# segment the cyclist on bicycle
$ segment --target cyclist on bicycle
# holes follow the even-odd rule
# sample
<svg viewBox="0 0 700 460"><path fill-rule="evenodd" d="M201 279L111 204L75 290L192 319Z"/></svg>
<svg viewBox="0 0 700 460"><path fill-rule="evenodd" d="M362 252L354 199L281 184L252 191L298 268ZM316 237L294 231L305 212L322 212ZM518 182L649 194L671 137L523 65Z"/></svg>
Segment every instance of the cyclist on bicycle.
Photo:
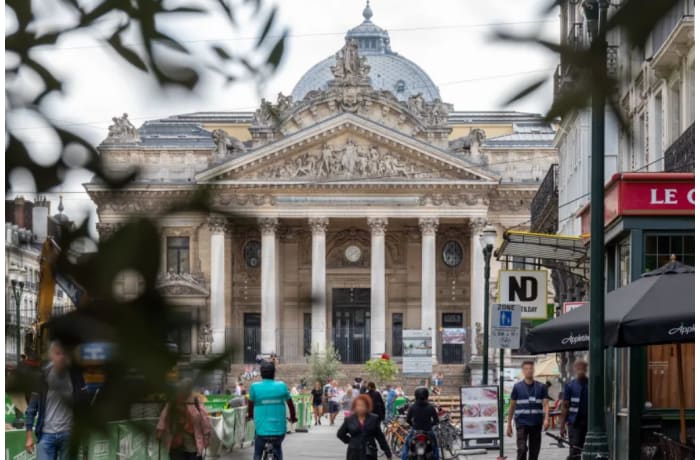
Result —
<svg viewBox="0 0 700 460"><path fill-rule="evenodd" d="M434 460L439 460L439 451L436 437L433 431L433 427L439 423L438 413L434 406L429 401L429 392L427 388L423 387L419 387L414 391L415 401L410 407L406 415L406 422L410 425L411 429L405 442L402 454L402 460L407 460L410 442L416 431L423 431L429 433L432 443Z"/></svg>
<svg viewBox="0 0 700 460"><path fill-rule="evenodd" d="M277 460L283 460L281 445L287 431L287 423L285 403L289 409L291 422L295 424L297 420L293 402L287 386L284 382L274 380L275 374L275 364L267 361L260 364L260 373L263 380L252 384L248 393L248 420L253 419L255 424L254 460L260 460L266 443L271 442Z"/></svg>

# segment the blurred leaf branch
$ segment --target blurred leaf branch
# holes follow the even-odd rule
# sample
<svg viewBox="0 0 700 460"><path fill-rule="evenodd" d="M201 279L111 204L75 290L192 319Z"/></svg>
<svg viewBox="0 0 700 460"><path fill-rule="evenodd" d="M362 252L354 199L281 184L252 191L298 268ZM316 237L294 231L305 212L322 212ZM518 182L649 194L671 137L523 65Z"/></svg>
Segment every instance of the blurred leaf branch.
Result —
<svg viewBox="0 0 700 460"><path fill-rule="evenodd" d="M48 130L60 140L61 154L52 165L37 161L41 156L11 123L6 123L6 193L11 193L10 176L19 169L31 174L37 192L46 192L61 184L71 169L87 169L112 193L120 193L136 176L136 171L121 177L111 176L101 162L99 152L90 141L60 126L50 117L46 104L47 96L65 94L65 80L51 69L51 59L40 59L58 48L62 38L74 34L89 35L114 52L118 60L149 75L163 88L171 86L193 90L203 74L212 72L223 77L225 84L245 78L264 79L277 69L283 56L287 32L271 33L281 28L276 23L276 8L261 0L184 0L176 2L163 0L101 0L89 2L50 0L41 1L7 0L6 5L6 120L20 115L42 120ZM164 208L160 215L135 216L123 223L108 237L99 239L96 251L77 257L72 248L90 237L87 218L77 229L65 224L56 240L62 251L53 269L86 289L89 300L73 312L52 318L48 324L50 337L65 344L69 352L86 343L98 341L114 343L116 352L104 367L105 382L87 411L76 411L74 419L74 444L94 430L104 430L108 421L128 418L134 405L154 396L172 397L174 389L167 378L182 357L182 350L172 350L170 339L174 332L201 326L188 316L177 314L177 308L158 290L158 277L162 272L162 241L159 218L181 212L199 213L205 218L210 210L208 190L194 190L188 198ZM169 22L187 15L208 16L226 20L232 35L239 27L239 15L252 9L252 21L259 30L259 38L251 50L235 49L223 42L211 42L208 54L191 48L185 37L167 32ZM211 370L225 368L231 349L202 361L190 367L197 386ZM5 390L28 393L37 389L37 372L16 373ZM138 292L130 299L115 293L115 281L125 274L134 275L139 282ZM67 23L56 20L47 26L46 11L60 11L73 19ZM86 160L76 165L69 151L77 146L87 152ZM77 61L75 71L92 63ZM136 44L126 44L136 36Z"/></svg>

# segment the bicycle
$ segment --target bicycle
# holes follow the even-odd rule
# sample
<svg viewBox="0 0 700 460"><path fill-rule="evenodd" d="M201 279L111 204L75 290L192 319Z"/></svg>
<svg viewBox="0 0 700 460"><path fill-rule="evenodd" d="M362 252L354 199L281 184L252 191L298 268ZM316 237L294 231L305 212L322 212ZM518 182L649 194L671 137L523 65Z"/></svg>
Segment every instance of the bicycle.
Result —
<svg viewBox="0 0 700 460"><path fill-rule="evenodd" d="M400 416L387 422L384 434L393 454L400 457L409 432L409 431L404 422L403 423Z"/></svg>
<svg viewBox="0 0 700 460"><path fill-rule="evenodd" d="M278 458L274 450L274 447L272 443L272 439L267 438L266 440L265 438L265 443L261 457L261 460L278 460Z"/></svg>
<svg viewBox="0 0 700 460"><path fill-rule="evenodd" d="M460 432L451 422L449 413L446 412L439 417L439 423L433 429L436 438L438 446L441 450L442 458L446 460L456 459L458 455L458 450L461 445Z"/></svg>

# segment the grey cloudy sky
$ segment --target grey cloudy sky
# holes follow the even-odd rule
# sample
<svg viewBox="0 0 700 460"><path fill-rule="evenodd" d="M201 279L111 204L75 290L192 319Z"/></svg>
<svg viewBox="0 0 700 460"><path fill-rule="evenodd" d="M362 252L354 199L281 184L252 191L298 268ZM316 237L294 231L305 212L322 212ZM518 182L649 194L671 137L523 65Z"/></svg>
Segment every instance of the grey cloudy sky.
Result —
<svg viewBox="0 0 700 460"><path fill-rule="evenodd" d="M262 96L272 100L279 91L288 94L305 71L317 62L334 53L342 46L344 33L361 22L365 0L277 0L279 11L277 33L285 26L289 28L290 36L283 61L277 73L261 85L248 81L227 86L216 76L205 77L192 93L171 90L163 92L144 74L121 63L112 51L100 45L89 36L71 36L61 40L58 50L42 53L43 60L67 81L65 96L48 100L51 114L56 121L98 143L104 138L112 117L127 111L136 127L149 119L196 111L254 110ZM557 64L556 56L537 48L495 41L492 37L496 28L519 33L537 33L551 40L558 39L558 18L556 10L543 19L543 10L552 0L372 0L373 23L389 31L393 50L412 60L424 69L438 86L443 100L454 104L456 110L499 110L507 98L539 76L552 74ZM241 28L234 34L217 18L183 19L172 25L173 32L191 44L205 46L215 40L221 40L234 49L248 49L254 45L259 24L246 22L244 14ZM85 173L77 172L70 175L61 189L67 212L74 220L94 211L80 184L90 178ZM55 140L48 138L35 120L7 120L23 132L45 159L56 158L58 154ZM532 112L544 112L551 101L551 82L530 97L509 108Z"/></svg>

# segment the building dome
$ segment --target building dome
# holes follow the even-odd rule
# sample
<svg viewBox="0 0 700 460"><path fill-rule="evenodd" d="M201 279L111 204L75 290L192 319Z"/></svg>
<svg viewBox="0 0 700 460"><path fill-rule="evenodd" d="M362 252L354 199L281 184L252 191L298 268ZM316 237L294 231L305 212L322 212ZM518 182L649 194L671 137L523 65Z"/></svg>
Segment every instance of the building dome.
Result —
<svg viewBox="0 0 700 460"><path fill-rule="evenodd" d="M346 33L346 37L357 40L360 55L366 57L370 68L368 77L372 87L377 90L386 90L391 92L400 100L405 101L409 96L421 93L425 101L431 101L440 97L439 90L427 74L415 63L391 50L389 35L387 31L375 25L371 20L373 14L368 1L363 13L364 21L360 24ZM300 100L311 90L325 90L333 76L330 69L335 63L335 56L330 56L310 68L301 78L292 91L293 100Z"/></svg>

